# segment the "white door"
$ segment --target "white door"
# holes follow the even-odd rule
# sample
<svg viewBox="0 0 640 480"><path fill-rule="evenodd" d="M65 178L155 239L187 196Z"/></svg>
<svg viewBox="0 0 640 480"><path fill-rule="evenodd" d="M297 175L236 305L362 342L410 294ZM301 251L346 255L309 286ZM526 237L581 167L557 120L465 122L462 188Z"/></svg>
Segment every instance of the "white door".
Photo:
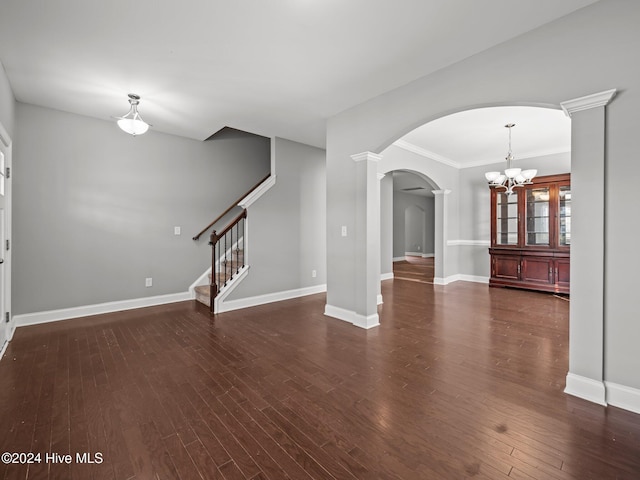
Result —
<svg viewBox="0 0 640 480"><path fill-rule="evenodd" d="M2 150L3 145L0 145L0 170L3 174L0 174L0 352L4 352L8 336L8 325L5 320L5 290L6 286L5 275L5 245L6 239L5 216L5 156Z"/></svg>
<svg viewBox="0 0 640 480"><path fill-rule="evenodd" d="M11 252L7 248L7 240L10 239L11 219L11 193L10 182L7 177L7 167L10 167L12 150L11 141L7 133L0 123L0 352L4 352L6 346L6 342L10 340L12 331L11 329L12 325L9 321L10 302L11 274L10 270L11 260L10 256Z"/></svg>
<svg viewBox="0 0 640 480"><path fill-rule="evenodd" d="M3 351L8 337L8 325L5 319L5 296L6 292L5 289L6 285L5 278L5 247L6 238L5 219L5 212L4 208L0 208L0 320L1 324L0 331L0 351ZM1 165L4 162L0 162Z"/></svg>

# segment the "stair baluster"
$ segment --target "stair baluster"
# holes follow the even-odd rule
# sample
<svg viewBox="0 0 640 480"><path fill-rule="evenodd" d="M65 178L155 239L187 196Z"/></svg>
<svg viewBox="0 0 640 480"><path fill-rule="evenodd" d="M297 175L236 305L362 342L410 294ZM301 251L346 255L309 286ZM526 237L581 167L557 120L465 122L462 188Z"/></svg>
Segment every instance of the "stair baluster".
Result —
<svg viewBox="0 0 640 480"><path fill-rule="evenodd" d="M240 224L242 221L242 251L244 252L245 242L244 236L247 213L245 208L241 213L224 228L219 234L214 230L211 234L209 243L212 248L212 271L210 289L210 313L214 314L215 303L214 299L227 284L240 270L239 266L240 262L239 256L240 252L239 244L240 240ZM234 249L233 228L236 227L236 244ZM233 258L234 250L236 253L236 269L233 268ZM244 268L244 253L243 252L242 264ZM224 247L224 253L220 250ZM231 255L231 259L229 262L229 255Z"/></svg>

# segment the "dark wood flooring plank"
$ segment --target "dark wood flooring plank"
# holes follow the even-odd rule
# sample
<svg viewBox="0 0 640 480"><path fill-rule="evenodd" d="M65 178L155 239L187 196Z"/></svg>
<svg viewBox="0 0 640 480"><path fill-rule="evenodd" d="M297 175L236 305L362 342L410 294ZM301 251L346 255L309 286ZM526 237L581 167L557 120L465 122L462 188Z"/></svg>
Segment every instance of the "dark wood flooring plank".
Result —
<svg viewBox="0 0 640 480"><path fill-rule="evenodd" d="M548 295L458 282L443 287L415 281L384 281L380 326L368 332L324 316L325 295L315 295L210 317L204 308L185 302L18 329L0 364L0 444L16 452L39 448L62 453L103 452L105 461L100 465L49 466L45 468L0 465L0 479L61 478L108 480L159 478L190 479L358 478L391 480L420 478L439 479L463 478L488 479L517 478L543 480L640 478L640 416L622 410L594 405L562 393L568 364L568 301Z"/></svg>

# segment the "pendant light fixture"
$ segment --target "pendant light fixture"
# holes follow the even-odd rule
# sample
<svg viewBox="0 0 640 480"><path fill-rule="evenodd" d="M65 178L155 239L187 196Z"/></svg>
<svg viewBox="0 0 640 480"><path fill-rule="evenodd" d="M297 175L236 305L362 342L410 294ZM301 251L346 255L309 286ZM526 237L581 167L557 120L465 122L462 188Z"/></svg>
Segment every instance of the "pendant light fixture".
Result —
<svg viewBox="0 0 640 480"><path fill-rule="evenodd" d="M140 100L140 96L132 93L128 94L130 106L129 112L124 117L118 117L117 124L125 132L134 136L146 133L150 125L143 121L137 109Z"/></svg>
<svg viewBox="0 0 640 480"><path fill-rule="evenodd" d="M506 155L507 167L502 175L500 172L494 171L485 173L485 176L490 185L499 188L505 188L507 195L511 195L513 192L513 188L531 184L533 179L537 173L537 170L533 169L522 170L519 168L513 168L512 165L513 158L511 144L511 130L516 124L511 123L504 126L509 129L509 147L507 157Z"/></svg>

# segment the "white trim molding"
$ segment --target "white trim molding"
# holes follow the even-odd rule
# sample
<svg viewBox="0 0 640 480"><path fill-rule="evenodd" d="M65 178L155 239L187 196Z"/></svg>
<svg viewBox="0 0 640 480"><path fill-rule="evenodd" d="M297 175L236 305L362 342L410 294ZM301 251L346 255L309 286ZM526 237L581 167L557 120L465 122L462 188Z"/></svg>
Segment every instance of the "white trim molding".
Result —
<svg viewBox="0 0 640 480"><path fill-rule="evenodd" d="M367 151L368 152L364 152L356 154L351 155L351 158L355 161L353 162L358 162L366 160L376 161L376 162L380 161L383 157L382 155Z"/></svg>
<svg viewBox="0 0 640 480"><path fill-rule="evenodd" d="M248 208L271 188L276 184L276 176L277 175L273 174L265 180L262 184L252 192L238 202L238 206L244 209Z"/></svg>
<svg viewBox="0 0 640 480"><path fill-rule="evenodd" d="M464 281L468 282L488 284L489 282L489 277L461 274L456 274L444 278L438 277L434 278L433 285L447 285L454 282L459 281Z"/></svg>
<svg viewBox="0 0 640 480"><path fill-rule="evenodd" d="M611 382L605 381L606 393L606 402L610 405L630 411L635 413L640 414L640 389L637 389Z"/></svg>
<svg viewBox="0 0 640 480"><path fill-rule="evenodd" d="M297 298L309 295L326 292L326 284L323 284L315 286L302 288L285 291L277 292L249 297L221 302L218 306L216 313L221 313L260 305Z"/></svg>
<svg viewBox="0 0 640 480"><path fill-rule="evenodd" d="M449 246L490 246L490 240L447 240L446 245Z"/></svg>
<svg viewBox="0 0 640 480"><path fill-rule="evenodd" d="M178 293L111 302L47 311L16 315L13 317L17 326L20 327L64 320L82 317L129 310L133 309L192 300L191 292Z"/></svg>
<svg viewBox="0 0 640 480"><path fill-rule="evenodd" d="M435 254L433 253L413 252L405 252L405 257L408 256L418 257L427 258L431 258L435 256Z"/></svg>
<svg viewBox="0 0 640 480"><path fill-rule="evenodd" d="M390 280L394 279L394 274L393 272L390 272L386 273L382 273L380 279L381 281Z"/></svg>
<svg viewBox="0 0 640 480"><path fill-rule="evenodd" d="M604 382L571 373L568 373L566 377L566 386L564 392L566 393L600 405L606 406L606 391Z"/></svg>
<svg viewBox="0 0 640 480"><path fill-rule="evenodd" d="M570 100L559 103L566 115L569 117L576 112L602 106L606 106L613 98L617 92L616 88Z"/></svg>
<svg viewBox="0 0 640 480"><path fill-rule="evenodd" d="M413 144L404 140L396 140L393 145L426 158L430 159L454 168L459 169L461 168L461 164L447 157L440 155L428 150Z"/></svg>
<svg viewBox="0 0 640 480"><path fill-rule="evenodd" d="M0 124L0 141L8 148L12 143L11 137L10 136L2 124L1 122Z"/></svg>
<svg viewBox="0 0 640 480"><path fill-rule="evenodd" d="M350 310L345 309L328 304L326 304L324 314L333 318L347 322L361 328L368 329L379 326L379 317L377 313L367 316L362 315Z"/></svg>

